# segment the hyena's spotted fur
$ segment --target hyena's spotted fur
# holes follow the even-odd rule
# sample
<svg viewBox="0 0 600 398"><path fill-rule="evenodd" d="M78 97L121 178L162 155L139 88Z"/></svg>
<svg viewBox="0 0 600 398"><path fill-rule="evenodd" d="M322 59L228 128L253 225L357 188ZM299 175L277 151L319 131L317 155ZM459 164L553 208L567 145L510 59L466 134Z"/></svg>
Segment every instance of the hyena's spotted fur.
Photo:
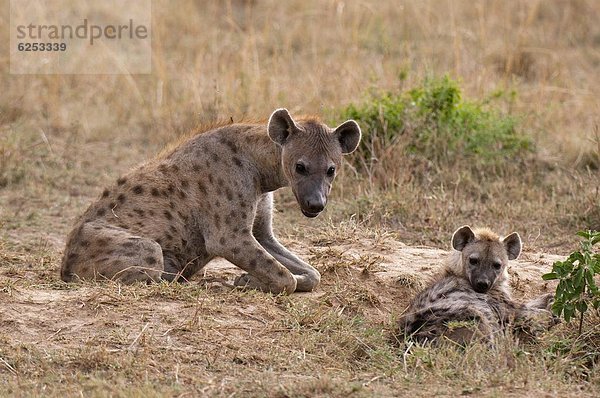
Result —
<svg viewBox="0 0 600 398"><path fill-rule="evenodd" d="M507 269L508 261L516 259L521 251L521 241L518 234L514 233L502 238L488 229L479 229L473 230L468 226L463 226L455 232L452 239L452 245L455 250L446 263L443 271L430 286L417 295L400 321L400 329L403 335L420 342L432 341L443 336L460 343L465 343L477 337L493 342L495 336L508 330L518 331L529 334L552 325L554 320L549 309L552 302L552 294L547 294L527 303L516 302L511 297Z"/></svg>
<svg viewBox="0 0 600 398"><path fill-rule="evenodd" d="M272 114L268 124L231 124L197 134L171 151L134 170L103 191L99 198L86 210L68 237L61 270L62 280L106 278L127 283L190 278L215 256L223 257L247 272L236 280L236 285L277 292L311 291L321 281L318 271L294 255L278 242L272 233L272 191L290 185L303 213L310 218L318 215L324 207L343 154L351 153L358 145L361 133L355 121L347 121L333 130L314 118L304 118L294 121L286 109L279 109Z"/></svg>

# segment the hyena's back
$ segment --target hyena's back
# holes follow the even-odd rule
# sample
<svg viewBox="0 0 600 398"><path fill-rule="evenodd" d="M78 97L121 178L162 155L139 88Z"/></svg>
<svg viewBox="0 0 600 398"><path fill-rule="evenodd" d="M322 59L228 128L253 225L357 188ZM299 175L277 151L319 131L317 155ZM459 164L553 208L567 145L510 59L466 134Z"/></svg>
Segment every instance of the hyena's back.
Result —
<svg viewBox="0 0 600 398"><path fill-rule="evenodd" d="M431 341L437 338L444 336L461 343L472 340L474 334L479 334L485 338L489 338L501 328L506 310L502 302L496 298L489 295L474 292L466 280L452 276L447 276L419 294L412 303L407 313L401 320L401 329L404 334L419 342Z"/></svg>

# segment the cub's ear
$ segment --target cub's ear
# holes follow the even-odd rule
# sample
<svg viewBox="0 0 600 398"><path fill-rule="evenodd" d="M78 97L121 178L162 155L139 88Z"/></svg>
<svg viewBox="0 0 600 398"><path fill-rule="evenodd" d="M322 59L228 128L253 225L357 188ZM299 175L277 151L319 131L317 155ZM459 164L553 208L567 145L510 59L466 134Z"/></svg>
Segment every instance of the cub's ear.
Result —
<svg viewBox="0 0 600 398"><path fill-rule="evenodd" d="M299 130L299 128L290 115L287 109L281 108L274 111L269 118L268 127L267 127L269 136L271 140L279 145L283 145L287 139L289 135Z"/></svg>
<svg viewBox="0 0 600 398"><path fill-rule="evenodd" d="M336 135L341 147L343 154L349 154L353 152L357 148L361 138L361 130L357 122L353 120L348 120L340 125L334 130L334 134Z"/></svg>
<svg viewBox="0 0 600 398"><path fill-rule="evenodd" d="M503 242L506 248L509 260L514 260L518 258L521 252L522 246L521 238L517 232L513 232L513 233L504 238Z"/></svg>
<svg viewBox="0 0 600 398"><path fill-rule="evenodd" d="M458 251L462 251L467 244L475 240L475 236L470 226L466 225L461 227L455 231L452 237L452 247Z"/></svg>

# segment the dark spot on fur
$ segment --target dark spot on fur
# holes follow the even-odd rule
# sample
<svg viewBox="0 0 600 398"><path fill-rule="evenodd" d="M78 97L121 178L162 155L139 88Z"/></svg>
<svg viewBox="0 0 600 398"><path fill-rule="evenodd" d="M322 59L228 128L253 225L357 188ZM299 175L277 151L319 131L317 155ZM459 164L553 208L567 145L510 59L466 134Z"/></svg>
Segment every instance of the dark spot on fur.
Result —
<svg viewBox="0 0 600 398"><path fill-rule="evenodd" d="M117 198L118 202L122 204L125 202L126 198L126 196L122 193L117 196Z"/></svg>
<svg viewBox="0 0 600 398"><path fill-rule="evenodd" d="M169 229L174 233L177 233L177 229L174 225L170 225Z"/></svg>
<svg viewBox="0 0 600 398"><path fill-rule="evenodd" d="M207 194L207 190L203 182L202 181L198 181L198 188L202 194Z"/></svg>
<svg viewBox="0 0 600 398"><path fill-rule="evenodd" d="M216 227L219 228L220 226L220 216L217 214L215 214L214 217L214 222Z"/></svg>
<svg viewBox="0 0 600 398"><path fill-rule="evenodd" d="M233 162L236 166L241 168L242 166L242 161L237 157L235 156L232 158Z"/></svg>
<svg viewBox="0 0 600 398"><path fill-rule="evenodd" d="M89 245L89 241L87 240L81 240L80 245L80 246L84 247L88 247Z"/></svg>
<svg viewBox="0 0 600 398"><path fill-rule="evenodd" d="M109 202L108 209L110 210L114 209L116 207L116 203L115 202L111 202L110 204Z"/></svg>
<svg viewBox="0 0 600 398"><path fill-rule="evenodd" d="M245 240L241 243L245 246L250 246L251 244L252 243L248 240Z"/></svg>
<svg viewBox="0 0 600 398"><path fill-rule="evenodd" d="M201 171L201 166L199 164L195 163L194 165L193 163L192 169L193 167L193 171L197 173Z"/></svg>
<svg viewBox="0 0 600 398"><path fill-rule="evenodd" d="M145 261L148 265L153 265L157 263L157 259L153 257L147 257L146 256Z"/></svg>
<svg viewBox="0 0 600 398"><path fill-rule="evenodd" d="M173 236L171 234L167 233L165 236L165 237L167 241L171 241L173 240Z"/></svg>
<svg viewBox="0 0 600 398"><path fill-rule="evenodd" d="M241 232L244 234L249 234L250 232L248 228L243 228Z"/></svg>
<svg viewBox="0 0 600 398"><path fill-rule="evenodd" d="M238 227L234 227L232 230L233 233L237 234L239 232L239 228Z"/></svg>
<svg viewBox="0 0 600 398"><path fill-rule="evenodd" d="M126 248L129 248L134 246L134 243L130 241L126 242L121 245Z"/></svg>
<svg viewBox="0 0 600 398"><path fill-rule="evenodd" d="M255 268L257 266L257 262L256 259L252 259L249 261L249 265L253 268Z"/></svg>
<svg viewBox="0 0 600 398"><path fill-rule="evenodd" d="M228 188L225 189L226 196L229 201L232 201L233 199L233 195L232 191Z"/></svg>
<svg viewBox="0 0 600 398"><path fill-rule="evenodd" d="M220 186L224 186L225 183L224 182L223 178L219 177L217 180L218 185Z"/></svg>
<svg viewBox="0 0 600 398"><path fill-rule="evenodd" d="M214 184L214 179L212 175L213 174L208 174L208 180L211 185Z"/></svg>
<svg viewBox="0 0 600 398"><path fill-rule="evenodd" d="M169 184L168 188L167 188L169 193L172 194L175 190L174 184L170 183L172 184Z"/></svg>
<svg viewBox="0 0 600 398"><path fill-rule="evenodd" d="M242 219L247 219L247 214L246 213L242 213L241 216Z"/></svg>
<svg viewBox="0 0 600 398"><path fill-rule="evenodd" d="M155 214L154 210L149 210L148 213L150 216L154 216Z"/></svg>
<svg viewBox="0 0 600 398"><path fill-rule="evenodd" d="M97 216L101 217L105 215L106 214L106 210L103 208L101 208L97 210ZM100 229L100 227L96 227L98 228L94 228L96 229Z"/></svg>
<svg viewBox="0 0 600 398"><path fill-rule="evenodd" d="M102 197L105 198L109 196L110 195L110 191L107 189L105 189L102 194Z"/></svg>
<svg viewBox="0 0 600 398"><path fill-rule="evenodd" d="M175 203L172 201L169 202L169 207L172 209L176 208L175 207Z"/></svg>
<svg viewBox="0 0 600 398"><path fill-rule="evenodd" d="M144 193L144 189L141 185L137 185L133 187L133 191L134 193L139 195Z"/></svg>
<svg viewBox="0 0 600 398"><path fill-rule="evenodd" d="M145 213L144 210L140 209L134 209L134 212L140 216L141 217L143 217Z"/></svg>
<svg viewBox="0 0 600 398"><path fill-rule="evenodd" d="M144 223L140 221L139 221L135 223L137 224L136 225L140 227L144 227Z"/></svg>
<svg viewBox="0 0 600 398"><path fill-rule="evenodd" d="M126 183L127 179L123 177L122 177L118 179L117 182L118 185L122 185Z"/></svg>
<svg viewBox="0 0 600 398"><path fill-rule="evenodd" d="M164 164L160 164L162 165L159 165L158 170L162 172L162 173L166 173L168 171L168 167Z"/></svg>
<svg viewBox="0 0 600 398"><path fill-rule="evenodd" d="M185 192L183 191L179 191L179 196L182 200L183 199L187 196Z"/></svg>
<svg viewBox="0 0 600 398"><path fill-rule="evenodd" d="M128 225L124 223L120 223L119 226L121 228L128 230L129 228L129 226Z"/></svg>
<svg viewBox="0 0 600 398"><path fill-rule="evenodd" d="M182 180L181 183L181 185L183 189L187 189L189 186L189 182L186 180Z"/></svg>
<svg viewBox="0 0 600 398"><path fill-rule="evenodd" d="M169 196L169 194L166 189L161 191L162 195L162 196L167 197Z"/></svg>
<svg viewBox="0 0 600 398"><path fill-rule="evenodd" d="M247 205L245 202L240 202L240 205L239 205L241 209L246 209Z"/></svg>
<svg viewBox="0 0 600 398"><path fill-rule="evenodd" d="M168 220L172 220L173 218L173 217L170 211L166 210L164 211L164 215Z"/></svg>
<svg viewBox="0 0 600 398"><path fill-rule="evenodd" d="M178 166L174 164L174 165L171 166L171 170L175 173L179 172L179 168Z"/></svg>
<svg viewBox="0 0 600 398"><path fill-rule="evenodd" d="M105 247L108 243L109 242L108 238L101 238L96 241L97 245L101 247Z"/></svg>
<svg viewBox="0 0 600 398"><path fill-rule="evenodd" d="M213 153L215 152L211 153L211 156L214 163L215 161L215 163L220 161L220 157L215 153Z"/></svg>
<svg viewBox="0 0 600 398"><path fill-rule="evenodd" d="M159 190L155 187L154 186L151 190L151 194L156 197L160 195L160 194Z"/></svg>
<svg viewBox="0 0 600 398"><path fill-rule="evenodd" d="M96 230L100 230L103 228L99 226L94 226L94 228L92 229ZM103 209L99 209L98 211L100 214L100 210L104 211L103 212L104 215L105 210Z"/></svg>
<svg viewBox="0 0 600 398"><path fill-rule="evenodd" d="M235 255L239 254L240 250L241 249L237 247L233 247L231 250L234 255L235 253Z"/></svg>
<svg viewBox="0 0 600 398"><path fill-rule="evenodd" d="M114 260L112 263L112 265L117 267L120 266L121 266L121 262L118 260Z"/></svg>
<svg viewBox="0 0 600 398"><path fill-rule="evenodd" d="M226 243L226 239L223 237L222 236L219 240L219 242L221 245L225 245Z"/></svg>
<svg viewBox="0 0 600 398"><path fill-rule="evenodd" d="M220 208L221 207L221 203L219 201L215 201L214 204L216 208Z"/></svg>
<svg viewBox="0 0 600 398"><path fill-rule="evenodd" d="M221 142L227 146L233 153L238 153L238 149L235 143L232 141L226 139L222 139Z"/></svg>
<svg viewBox="0 0 600 398"><path fill-rule="evenodd" d="M178 210L177 213L180 218L185 222L187 222L188 218L185 214Z"/></svg>

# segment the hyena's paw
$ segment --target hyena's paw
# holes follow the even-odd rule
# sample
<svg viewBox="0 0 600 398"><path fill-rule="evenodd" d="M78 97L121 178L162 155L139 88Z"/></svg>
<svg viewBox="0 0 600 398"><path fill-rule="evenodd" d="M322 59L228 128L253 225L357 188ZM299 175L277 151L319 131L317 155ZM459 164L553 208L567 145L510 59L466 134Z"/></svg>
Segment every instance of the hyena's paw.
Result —
<svg viewBox="0 0 600 398"><path fill-rule="evenodd" d="M247 273L244 273L236 278L234 282L234 286L241 288L248 289L254 289L272 293L276 294L283 293L289 294L294 292L296 288L297 283L295 278L290 273L290 279L292 283L286 284L279 281L271 281L271 283L266 283Z"/></svg>

